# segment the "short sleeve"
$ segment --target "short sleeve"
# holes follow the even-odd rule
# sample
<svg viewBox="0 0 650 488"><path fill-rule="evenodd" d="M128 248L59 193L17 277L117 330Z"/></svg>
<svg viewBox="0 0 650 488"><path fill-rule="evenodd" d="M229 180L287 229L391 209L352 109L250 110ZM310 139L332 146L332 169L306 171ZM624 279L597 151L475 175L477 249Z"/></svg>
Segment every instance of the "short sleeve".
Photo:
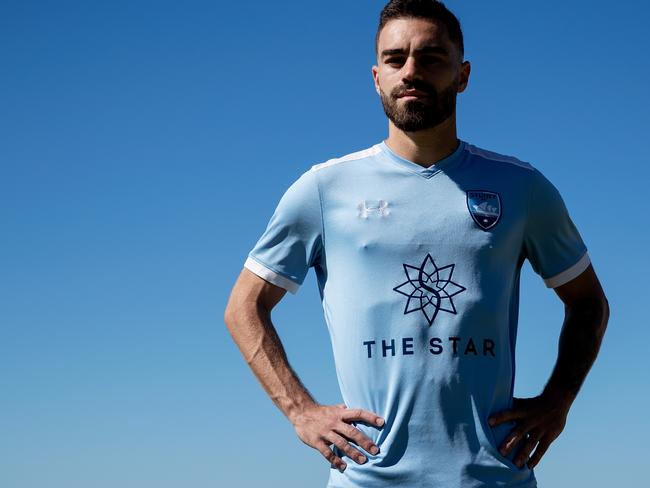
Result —
<svg viewBox="0 0 650 488"><path fill-rule="evenodd" d="M293 182L280 199L263 233L249 253L244 266L262 278L295 294L303 282L310 267L315 266L321 259L323 242L322 235L322 218L318 183L314 172L311 168Z"/></svg>
<svg viewBox="0 0 650 488"><path fill-rule="evenodd" d="M524 252L534 271L541 276L547 288L555 288L570 281L582 273L590 265L590 259L586 246L581 237L569 214L564 201L556 187L537 169L533 168L533 179L529 197L529 207L524 236Z"/></svg>

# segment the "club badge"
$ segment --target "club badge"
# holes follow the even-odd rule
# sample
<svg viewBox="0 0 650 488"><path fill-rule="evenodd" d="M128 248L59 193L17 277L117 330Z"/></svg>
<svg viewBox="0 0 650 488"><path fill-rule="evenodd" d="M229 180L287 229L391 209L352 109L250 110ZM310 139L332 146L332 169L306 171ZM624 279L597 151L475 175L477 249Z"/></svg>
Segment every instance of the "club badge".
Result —
<svg viewBox="0 0 650 488"><path fill-rule="evenodd" d="M499 221L502 211L502 206L499 194L494 192L480 190L480 191L466 191L468 209L472 218L482 229L487 230L495 226Z"/></svg>

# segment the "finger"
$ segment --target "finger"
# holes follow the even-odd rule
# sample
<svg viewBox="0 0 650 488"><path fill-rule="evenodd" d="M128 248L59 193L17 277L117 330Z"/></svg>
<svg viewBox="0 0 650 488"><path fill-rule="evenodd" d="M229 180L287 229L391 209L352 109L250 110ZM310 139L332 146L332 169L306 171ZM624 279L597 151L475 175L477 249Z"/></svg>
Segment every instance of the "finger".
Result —
<svg viewBox="0 0 650 488"><path fill-rule="evenodd" d="M347 408L346 404L344 403L340 403L335 405L336 407L344 409Z"/></svg>
<svg viewBox="0 0 650 488"><path fill-rule="evenodd" d="M499 450L503 456L507 456L514 447L525 437L527 432L530 430L530 426L526 425L521 425L516 428L512 430L510 434L505 438L500 447Z"/></svg>
<svg viewBox="0 0 650 488"><path fill-rule="evenodd" d="M361 452L354 448L342 437L332 430L326 437L326 439L336 446L336 447L342 451L349 457L359 464L365 463L367 459Z"/></svg>
<svg viewBox="0 0 650 488"><path fill-rule="evenodd" d="M342 473L347 466L344 461L333 452L325 442L317 444L317 450L330 462L330 466L340 470Z"/></svg>
<svg viewBox="0 0 650 488"><path fill-rule="evenodd" d="M528 462L528 467L531 469L535 467L539 462L547 450L551 442L547 437L543 437L539 442L535 451Z"/></svg>
<svg viewBox="0 0 650 488"><path fill-rule="evenodd" d="M372 440L365 435L358 429L344 422L341 422L333 429L348 438L363 448L368 452L375 455L379 452L379 448L374 444Z"/></svg>
<svg viewBox="0 0 650 488"><path fill-rule="evenodd" d="M522 446L514 460L514 464L521 468L524 463L528 461L530 454L537 444L539 440L539 435L531 433L529 437L525 439Z"/></svg>
<svg viewBox="0 0 650 488"><path fill-rule="evenodd" d="M375 425L380 426L384 425L384 419L373 413L359 408L355 408L353 409L346 409L343 413L341 420L348 422L350 421L359 420Z"/></svg>
<svg viewBox="0 0 650 488"><path fill-rule="evenodd" d="M488 422L491 426L495 426L505 422L522 418L526 416L527 411L522 409L516 408L508 410L504 410L493 414L489 416Z"/></svg>

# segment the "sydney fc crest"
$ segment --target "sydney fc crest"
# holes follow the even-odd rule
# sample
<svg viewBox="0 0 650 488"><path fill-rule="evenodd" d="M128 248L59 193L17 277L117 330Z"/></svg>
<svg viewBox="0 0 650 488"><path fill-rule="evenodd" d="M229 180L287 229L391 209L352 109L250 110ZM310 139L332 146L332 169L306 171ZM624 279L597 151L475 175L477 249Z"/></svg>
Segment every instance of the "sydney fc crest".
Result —
<svg viewBox="0 0 650 488"><path fill-rule="evenodd" d="M502 211L502 206L500 197L498 193L486 191L467 191L467 204L470 214L473 219L482 229L487 230L495 226L499 221Z"/></svg>

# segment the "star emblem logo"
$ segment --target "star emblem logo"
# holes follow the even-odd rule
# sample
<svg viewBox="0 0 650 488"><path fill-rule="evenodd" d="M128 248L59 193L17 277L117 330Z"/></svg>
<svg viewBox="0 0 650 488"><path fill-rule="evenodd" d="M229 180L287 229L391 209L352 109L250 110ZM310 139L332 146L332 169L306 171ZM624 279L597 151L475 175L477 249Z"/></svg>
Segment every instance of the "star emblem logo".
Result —
<svg viewBox="0 0 650 488"><path fill-rule="evenodd" d="M407 297L404 314L421 311L431 326L439 311L457 314L452 297L466 290L466 288L452 281L455 264L450 264L439 268L428 252L420 266L415 266L407 264L403 264L407 281L393 288L393 290Z"/></svg>

